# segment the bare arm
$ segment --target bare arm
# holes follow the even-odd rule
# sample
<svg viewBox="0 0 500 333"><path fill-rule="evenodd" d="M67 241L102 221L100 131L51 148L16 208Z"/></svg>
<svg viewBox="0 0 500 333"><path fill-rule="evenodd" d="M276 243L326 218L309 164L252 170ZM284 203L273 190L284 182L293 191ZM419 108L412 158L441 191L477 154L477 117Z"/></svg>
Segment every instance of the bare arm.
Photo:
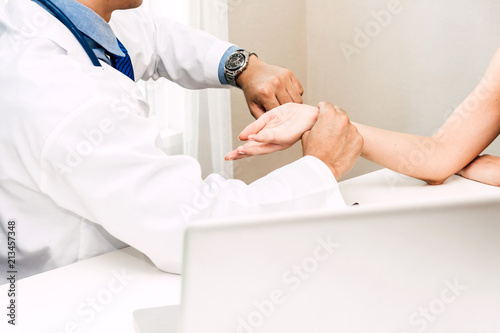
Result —
<svg viewBox="0 0 500 333"><path fill-rule="evenodd" d="M488 155L483 155L478 157L472 162L458 173L460 175L467 178L483 183L496 186L500 186L500 157Z"/></svg>
<svg viewBox="0 0 500 333"><path fill-rule="evenodd" d="M382 130L359 124L355 124L365 140L362 156L370 160L401 173L424 180L431 184L440 184L450 176L460 171L479 155L500 133L500 51L497 51L482 80L474 90L452 114L438 132L433 137L425 137Z"/></svg>

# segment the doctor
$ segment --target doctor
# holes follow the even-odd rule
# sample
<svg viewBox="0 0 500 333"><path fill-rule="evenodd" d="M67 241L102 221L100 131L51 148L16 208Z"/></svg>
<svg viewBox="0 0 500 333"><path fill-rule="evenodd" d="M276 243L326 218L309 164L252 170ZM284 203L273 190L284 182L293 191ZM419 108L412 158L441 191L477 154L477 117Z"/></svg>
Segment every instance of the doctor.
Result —
<svg viewBox="0 0 500 333"><path fill-rule="evenodd" d="M0 62L2 79L0 85L0 223L3 238L13 223L17 234L16 252L19 277L25 277L110 251L128 244L144 252L161 270L178 273L181 267L183 231L191 223L203 219L344 206L336 180L350 169L360 154L362 139L345 114L323 103L316 126L302 137L305 157L249 185L237 180L227 180L212 174L203 181L198 161L186 156L166 156L158 146L158 132L148 116L148 106L134 81L164 77L188 88L224 87L227 83L241 87L255 116L284 103L301 101L302 87L290 71L263 63L256 57L210 35L149 14L139 7L141 0L41 0L11 0L0 13ZM7 271L6 249L1 249L0 259L2 271Z"/></svg>

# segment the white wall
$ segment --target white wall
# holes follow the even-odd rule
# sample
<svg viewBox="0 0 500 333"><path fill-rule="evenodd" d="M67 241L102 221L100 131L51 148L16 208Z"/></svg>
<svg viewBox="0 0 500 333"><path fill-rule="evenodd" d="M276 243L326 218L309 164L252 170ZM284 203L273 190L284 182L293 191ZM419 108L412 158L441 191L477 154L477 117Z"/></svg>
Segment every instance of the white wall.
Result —
<svg viewBox="0 0 500 333"><path fill-rule="evenodd" d="M229 12L231 41L261 52L265 61L288 66L297 73L306 89L306 102L314 105L321 100L331 101L345 109L353 120L378 127L428 136L439 128L453 108L461 102L479 80L495 50L500 46L500 2L493 0L421 0L417 1L403 0L309 0L297 1L267 0L239 0L240 5ZM250 181L266 174L270 166L277 167L301 155L299 149L280 155L254 159L236 165L235 176ZM233 122L235 135L249 121L240 96L233 94ZM361 159L347 178L379 168L370 162ZM500 140L497 140L487 151L500 155ZM300 60L293 61L289 52L296 52L296 59L306 59L306 68ZM393 13L389 16L379 14L382 10L389 13L391 8Z"/></svg>

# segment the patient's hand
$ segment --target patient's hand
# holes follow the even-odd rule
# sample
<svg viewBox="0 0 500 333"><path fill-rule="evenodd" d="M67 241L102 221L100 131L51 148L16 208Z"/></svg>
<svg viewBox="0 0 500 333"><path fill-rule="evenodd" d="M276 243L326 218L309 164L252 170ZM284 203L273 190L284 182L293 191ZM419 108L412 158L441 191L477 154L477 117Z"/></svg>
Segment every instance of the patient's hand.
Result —
<svg viewBox="0 0 500 333"><path fill-rule="evenodd" d="M489 155L483 155L478 157L462 170L459 172L457 174L469 179L490 185L500 186L500 157L493 156Z"/></svg>
<svg viewBox="0 0 500 333"><path fill-rule="evenodd" d="M243 141L250 140L245 144L227 154L225 160L234 160L249 156L269 154L270 153L288 148L300 140L304 132L309 131L315 123L318 117L319 109L314 107L300 104L288 103L271 110L264 114L254 122L245 128L239 135L239 139Z"/></svg>

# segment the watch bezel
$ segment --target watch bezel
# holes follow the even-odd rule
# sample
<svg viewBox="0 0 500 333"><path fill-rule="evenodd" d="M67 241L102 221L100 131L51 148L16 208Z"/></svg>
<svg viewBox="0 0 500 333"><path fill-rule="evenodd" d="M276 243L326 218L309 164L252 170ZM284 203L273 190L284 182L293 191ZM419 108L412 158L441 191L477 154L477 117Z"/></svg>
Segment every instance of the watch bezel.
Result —
<svg viewBox="0 0 500 333"><path fill-rule="evenodd" d="M232 54L228 57L228 58L225 65L225 68L230 71L235 71L243 67L247 61L247 59L243 53L241 52L236 52ZM238 64L235 64L234 60L232 59L237 58L238 58Z"/></svg>
<svg viewBox="0 0 500 333"><path fill-rule="evenodd" d="M224 74L226 79L230 85L236 87L240 88L236 81L237 76L245 70L248 65L249 59L251 55L256 55L255 53L251 53L243 49L238 49L231 54L226 60L224 67ZM229 66L232 60L235 56L239 57L243 56L242 63L238 66Z"/></svg>

